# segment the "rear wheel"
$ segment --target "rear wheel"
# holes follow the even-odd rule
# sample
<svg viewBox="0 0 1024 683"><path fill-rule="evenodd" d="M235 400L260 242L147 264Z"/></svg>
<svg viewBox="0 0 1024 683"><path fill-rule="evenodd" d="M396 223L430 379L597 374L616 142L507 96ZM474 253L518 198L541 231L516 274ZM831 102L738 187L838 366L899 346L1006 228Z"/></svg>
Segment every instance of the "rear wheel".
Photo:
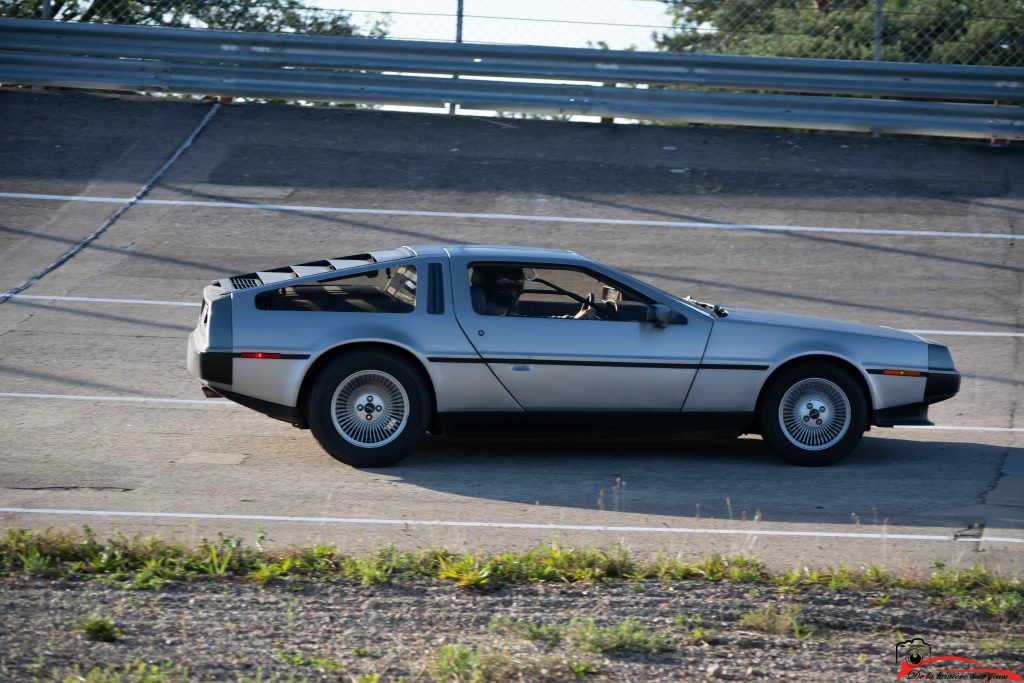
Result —
<svg viewBox="0 0 1024 683"><path fill-rule="evenodd" d="M772 381L765 391L761 404L759 418L763 437L769 448L791 463L808 466L820 466L834 463L846 456L859 444L867 423L867 406L864 393L857 381L845 370L832 364L817 361L800 364L786 370Z"/></svg>
<svg viewBox="0 0 1024 683"><path fill-rule="evenodd" d="M323 448L335 459L355 467L387 467L395 464L412 452L425 434L431 409L429 392L425 382L416 368L398 355L383 351L356 351L340 357L327 366L315 380L309 395L307 417L311 431Z"/></svg>

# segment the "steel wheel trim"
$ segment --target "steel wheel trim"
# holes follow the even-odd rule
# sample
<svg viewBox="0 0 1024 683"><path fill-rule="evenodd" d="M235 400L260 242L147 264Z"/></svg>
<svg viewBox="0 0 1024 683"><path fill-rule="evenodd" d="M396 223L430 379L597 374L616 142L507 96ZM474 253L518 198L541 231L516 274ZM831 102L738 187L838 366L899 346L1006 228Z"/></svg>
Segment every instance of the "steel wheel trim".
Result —
<svg viewBox="0 0 1024 683"><path fill-rule="evenodd" d="M336 430L348 442L361 448L373 448L386 445L400 436L409 420L409 400L406 390L398 380L388 373L377 370L363 370L350 375L340 382L331 399L331 417Z"/></svg>
<svg viewBox="0 0 1024 683"><path fill-rule="evenodd" d="M835 445L847 434L852 420L850 402L844 391L832 381L822 378L807 378L796 383L787 390L780 403L778 414L779 424L783 433L792 444L805 451L822 451Z"/></svg>

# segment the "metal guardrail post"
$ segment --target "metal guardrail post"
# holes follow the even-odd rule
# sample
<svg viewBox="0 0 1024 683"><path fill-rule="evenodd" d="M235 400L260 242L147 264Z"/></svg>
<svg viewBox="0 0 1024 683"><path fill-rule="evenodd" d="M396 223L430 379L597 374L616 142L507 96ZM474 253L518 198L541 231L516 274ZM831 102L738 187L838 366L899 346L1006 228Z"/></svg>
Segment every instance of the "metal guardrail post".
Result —
<svg viewBox="0 0 1024 683"><path fill-rule="evenodd" d="M876 0L875 4L874 19L873 60L877 62L882 60L883 34L883 12L884 0ZM880 131L876 128L872 128L872 137L876 138L880 137ZM877 94L873 99L878 99Z"/></svg>
<svg viewBox="0 0 1024 683"><path fill-rule="evenodd" d="M456 33L455 42L459 44L463 42L464 1L465 0L457 0L456 27ZM448 114L456 114L457 103L452 102L448 104ZM458 80L460 75L457 73L453 75L453 79Z"/></svg>
<svg viewBox="0 0 1024 683"><path fill-rule="evenodd" d="M42 0L41 7L41 18L47 20L52 19L52 13L51 0Z"/></svg>

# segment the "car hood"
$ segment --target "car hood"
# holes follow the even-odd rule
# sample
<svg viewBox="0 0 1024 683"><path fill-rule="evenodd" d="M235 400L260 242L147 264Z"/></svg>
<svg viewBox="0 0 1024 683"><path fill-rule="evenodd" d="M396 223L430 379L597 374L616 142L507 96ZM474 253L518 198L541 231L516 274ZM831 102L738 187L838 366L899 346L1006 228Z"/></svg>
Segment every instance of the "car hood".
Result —
<svg viewBox="0 0 1024 683"><path fill-rule="evenodd" d="M917 341L922 341L920 337L904 331L887 327L870 325L852 322L806 316L749 309L727 307L730 315L722 320L744 323L793 327L818 330L825 330L845 333L870 335L894 339Z"/></svg>

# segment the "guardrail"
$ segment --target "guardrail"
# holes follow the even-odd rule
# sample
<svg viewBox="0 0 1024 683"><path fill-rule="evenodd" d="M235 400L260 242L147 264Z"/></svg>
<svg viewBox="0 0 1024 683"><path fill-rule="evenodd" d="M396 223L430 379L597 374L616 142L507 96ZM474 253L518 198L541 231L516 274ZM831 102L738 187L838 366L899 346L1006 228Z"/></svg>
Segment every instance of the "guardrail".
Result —
<svg viewBox="0 0 1024 683"><path fill-rule="evenodd" d="M662 121L880 132L1024 140L1024 68L751 57L424 42L19 20L0 20L0 82L118 90L133 90L404 105L460 104L467 107L503 111L593 115ZM794 95L690 90L686 87L790 92ZM457 74L471 78L439 78L413 74ZM505 81L494 78L545 79L550 82ZM627 84L634 87L600 87L604 84ZM595 83L565 84L575 80Z"/></svg>

